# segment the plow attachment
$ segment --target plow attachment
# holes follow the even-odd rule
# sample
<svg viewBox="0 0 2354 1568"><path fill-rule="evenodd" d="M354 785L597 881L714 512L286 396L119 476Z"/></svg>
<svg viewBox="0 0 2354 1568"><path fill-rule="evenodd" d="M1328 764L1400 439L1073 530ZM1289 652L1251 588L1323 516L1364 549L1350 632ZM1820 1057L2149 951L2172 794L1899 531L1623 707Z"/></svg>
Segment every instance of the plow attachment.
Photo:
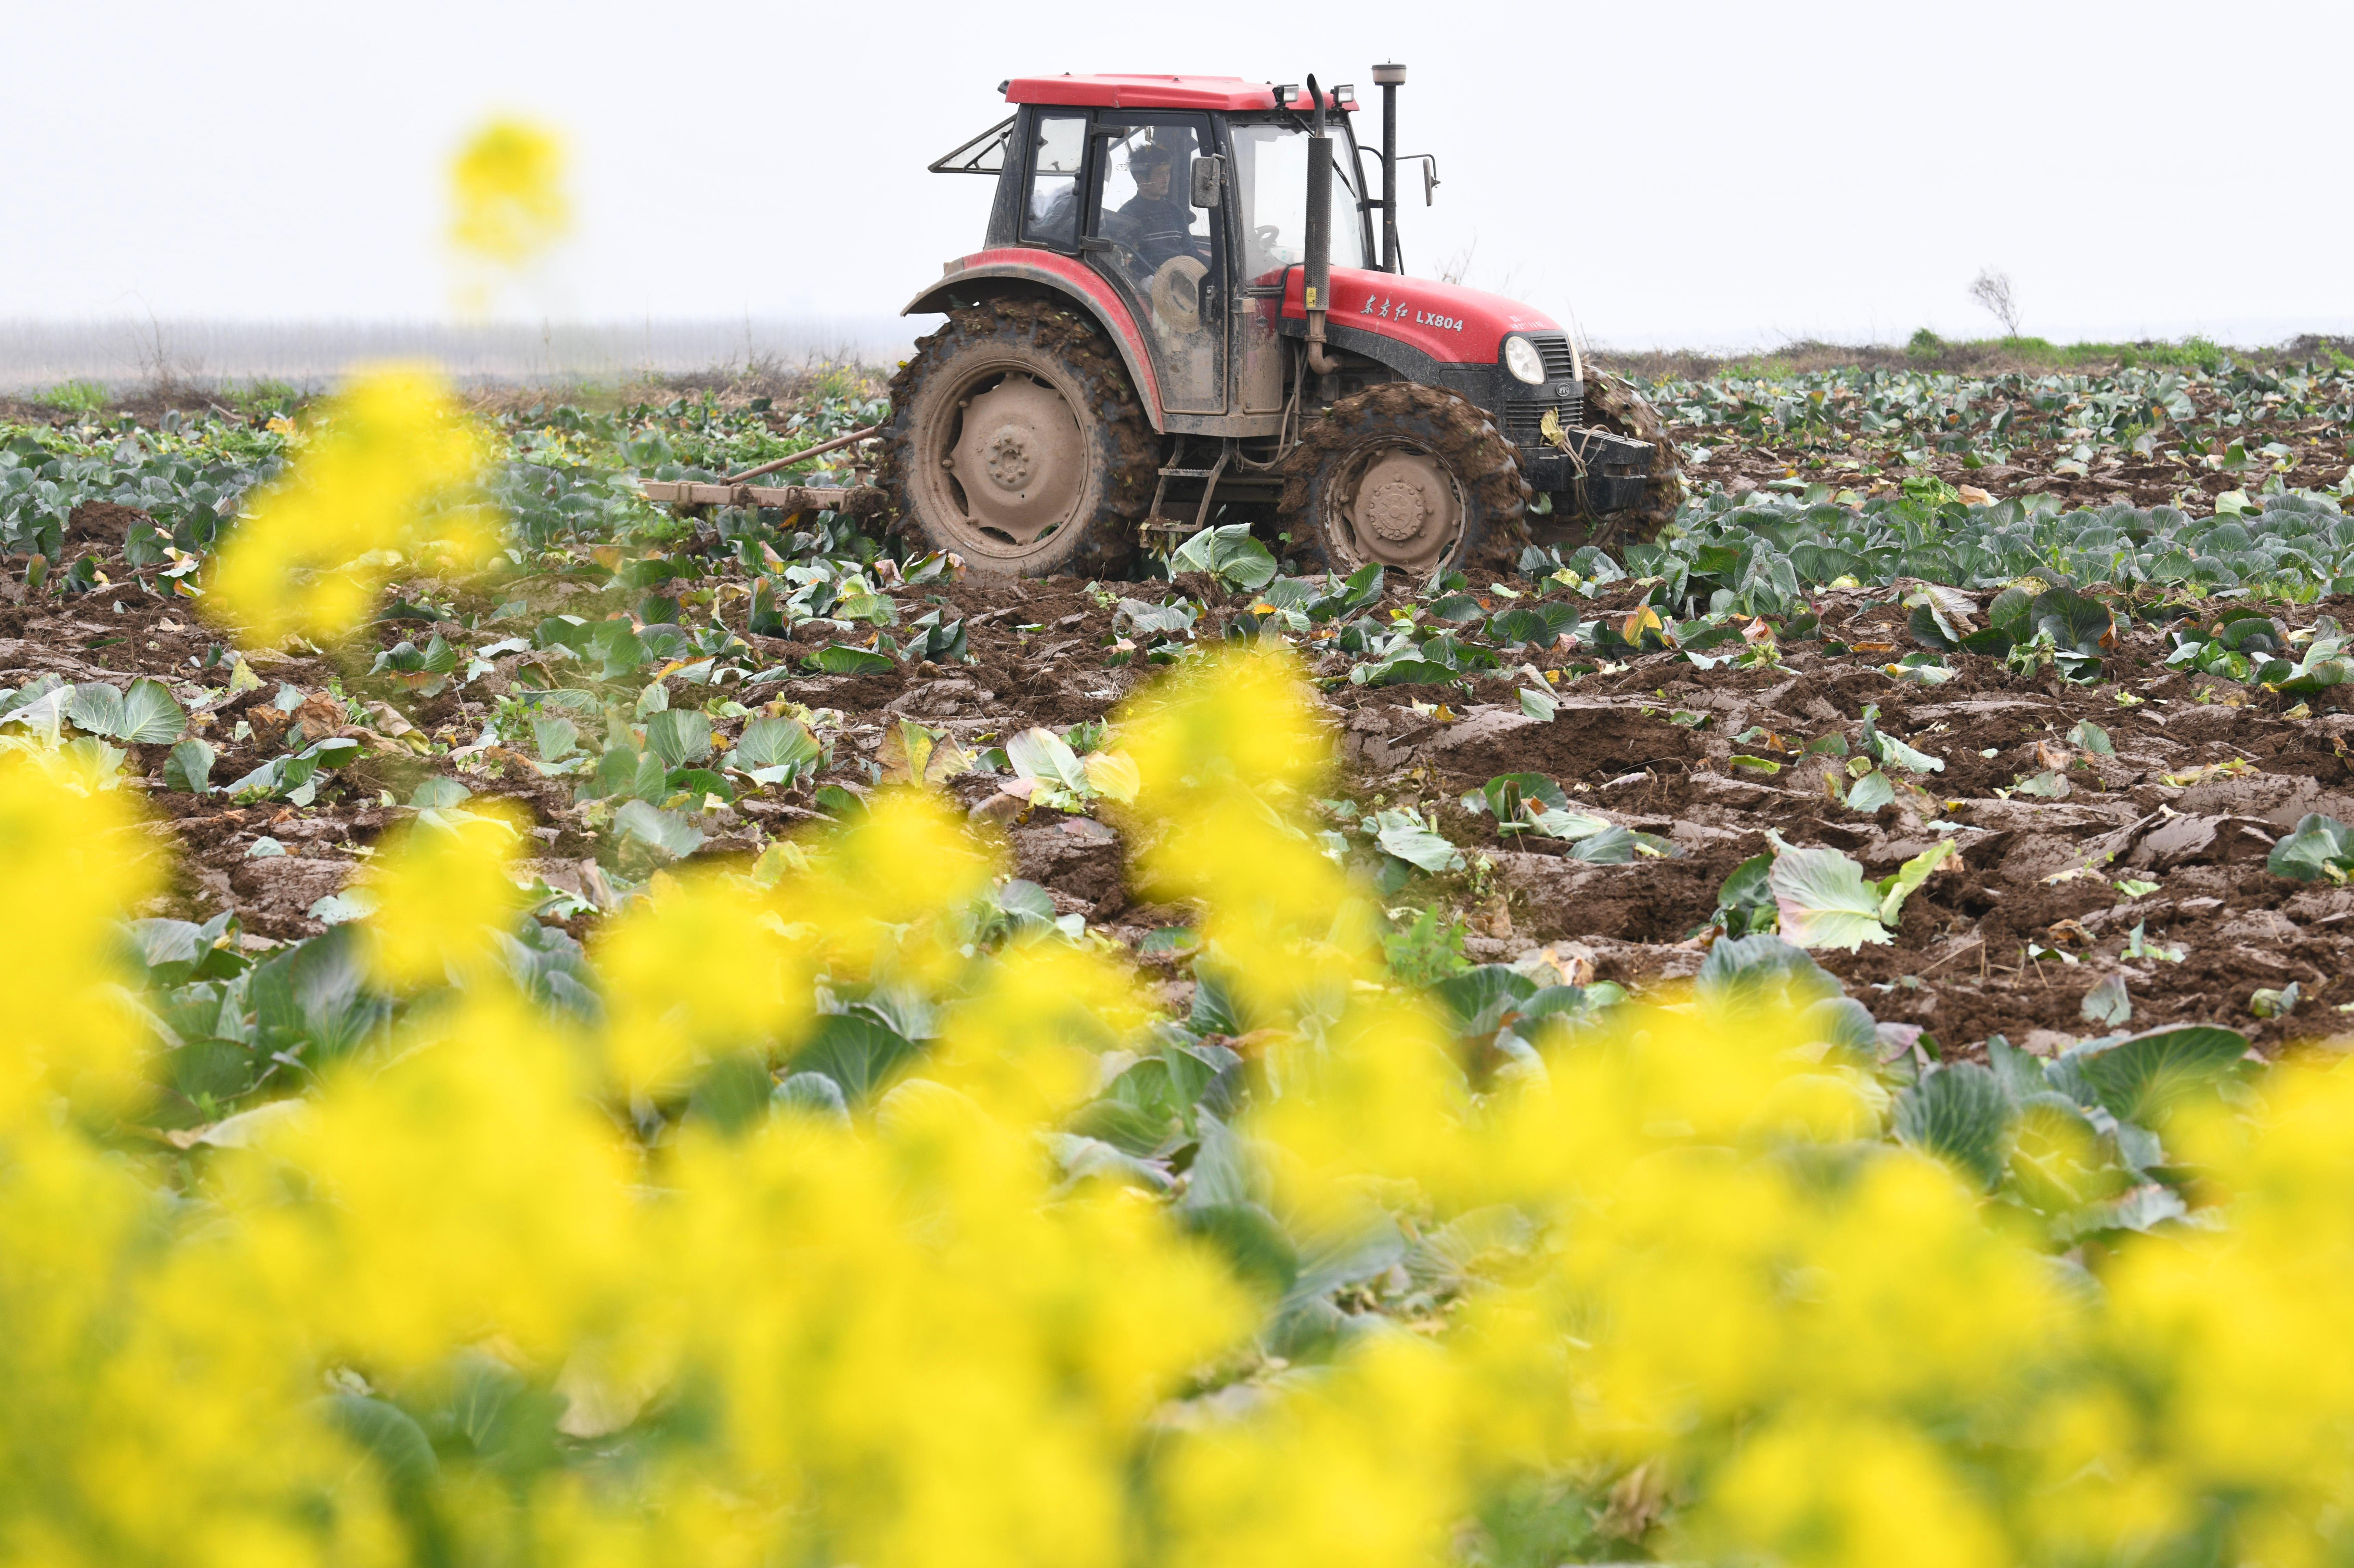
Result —
<svg viewBox="0 0 2354 1568"><path fill-rule="evenodd" d="M879 424L856 430L773 461L716 481L642 481L639 487L650 502L682 507L722 505L774 508L791 513L812 510L829 510L862 517L877 514L885 506L885 492L873 484L860 483L849 486L756 485L748 482L832 451L871 440L882 431Z"/></svg>

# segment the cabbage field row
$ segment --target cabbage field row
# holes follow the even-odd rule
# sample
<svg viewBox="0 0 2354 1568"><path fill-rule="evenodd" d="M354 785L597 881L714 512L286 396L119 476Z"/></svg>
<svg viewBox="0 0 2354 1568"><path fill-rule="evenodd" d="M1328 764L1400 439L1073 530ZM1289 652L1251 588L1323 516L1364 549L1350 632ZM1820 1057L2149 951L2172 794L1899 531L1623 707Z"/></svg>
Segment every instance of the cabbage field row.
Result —
<svg viewBox="0 0 2354 1568"><path fill-rule="evenodd" d="M1693 496L1656 540L1591 540L1559 518L1438 581L1317 574L1241 526L1206 532L1129 581L989 582L852 516L654 508L637 482L722 475L875 420L878 384L839 372L798 392L458 405L425 376L383 376L331 403L128 415L12 406L0 437L0 914L21 1011L0 1044L0 1357L21 1414L0 1425L0 1556L35 1562L1256 1563L2244 1563L2344 1554L2354 1187L2333 1037L2354 962L2354 860L2347 367L2223 364L2101 376L1845 371L1652 385L1688 455Z"/></svg>

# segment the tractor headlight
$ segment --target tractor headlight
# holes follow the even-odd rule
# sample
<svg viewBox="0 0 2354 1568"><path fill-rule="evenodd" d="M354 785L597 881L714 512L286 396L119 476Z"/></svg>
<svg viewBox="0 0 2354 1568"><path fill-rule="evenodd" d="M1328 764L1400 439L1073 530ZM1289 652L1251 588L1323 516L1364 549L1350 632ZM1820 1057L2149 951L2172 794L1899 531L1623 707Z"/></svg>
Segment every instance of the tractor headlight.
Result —
<svg viewBox="0 0 2354 1568"><path fill-rule="evenodd" d="M1516 335L1506 338L1503 352L1504 365L1511 374L1524 384L1540 385L1546 381L1546 373L1539 351L1527 338Z"/></svg>

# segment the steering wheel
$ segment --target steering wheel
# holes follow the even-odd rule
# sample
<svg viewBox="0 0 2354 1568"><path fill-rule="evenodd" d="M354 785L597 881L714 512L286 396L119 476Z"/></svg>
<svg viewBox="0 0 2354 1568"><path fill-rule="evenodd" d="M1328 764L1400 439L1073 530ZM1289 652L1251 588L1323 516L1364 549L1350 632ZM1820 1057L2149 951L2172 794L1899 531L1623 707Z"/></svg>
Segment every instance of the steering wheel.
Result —
<svg viewBox="0 0 2354 1568"><path fill-rule="evenodd" d="M1153 274L1150 292L1155 318L1166 331L1187 337L1201 331L1201 284L1209 269L1192 254L1182 254L1168 260Z"/></svg>
<svg viewBox="0 0 2354 1568"><path fill-rule="evenodd" d="M1280 227L1270 223L1255 226L1252 231L1254 238L1262 252L1272 254L1281 236Z"/></svg>

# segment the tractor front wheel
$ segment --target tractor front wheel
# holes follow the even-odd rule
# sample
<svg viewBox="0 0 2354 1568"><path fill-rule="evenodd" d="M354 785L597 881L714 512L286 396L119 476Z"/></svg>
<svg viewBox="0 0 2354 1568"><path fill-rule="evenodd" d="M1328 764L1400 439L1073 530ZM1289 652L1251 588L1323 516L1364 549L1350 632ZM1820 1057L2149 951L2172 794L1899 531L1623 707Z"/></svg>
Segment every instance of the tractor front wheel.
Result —
<svg viewBox="0 0 2354 1568"><path fill-rule="evenodd" d="M1013 299L952 313L948 324L924 339L891 383L893 414L883 440L882 479L903 524L928 546L955 552L972 571L991 577L1117 576L1135 550L1137 523L1149 506L1159 463L1157 441L1115 349L1091 323L1069 309L1045 302Z"/></svg>
<svg viewBox="0 0 2354 1568"><path fill-rule="evenodd" d="M1518 520L1532 493L1522 476L1514 450L1476 406L1441 388L1395 381L1380 385L1339 401L1306 430L1292 458L1280 513L1329 569L1345 573L1370 563L1427 577L1469 561L1487 534Z"/></svg>

